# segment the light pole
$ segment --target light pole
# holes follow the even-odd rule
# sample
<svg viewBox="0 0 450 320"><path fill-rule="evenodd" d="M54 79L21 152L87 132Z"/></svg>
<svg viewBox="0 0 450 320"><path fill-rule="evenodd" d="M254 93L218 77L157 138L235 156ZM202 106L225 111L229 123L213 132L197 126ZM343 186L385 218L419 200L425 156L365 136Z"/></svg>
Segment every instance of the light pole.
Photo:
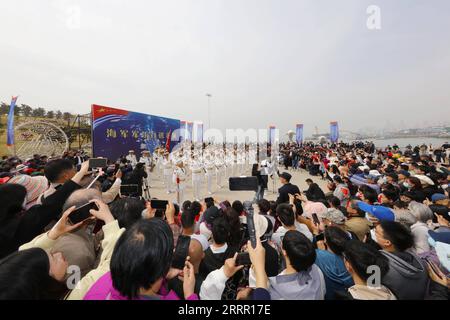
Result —
<svg viewBox="0 0 450 320"><path fill-rule="evenodd" d="M206 96L208 100L208 129L212 128L211 127L211 107L210 100L212 97L213 96L209 93L207 93Z"/></svg>

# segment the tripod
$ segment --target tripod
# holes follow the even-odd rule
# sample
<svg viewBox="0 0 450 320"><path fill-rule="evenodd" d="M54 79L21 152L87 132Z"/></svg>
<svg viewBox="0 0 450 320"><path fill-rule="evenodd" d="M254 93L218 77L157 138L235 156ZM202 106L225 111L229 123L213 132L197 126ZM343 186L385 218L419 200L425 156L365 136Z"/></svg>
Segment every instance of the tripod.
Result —
<svg viewBox="0 0 450 320"><path fill-rule="evenodd" d="M143 185L144 196L143 194L144 199L149 200L151 199L150 191L149 188L148 183L146 178L143 178Z"/></svg>

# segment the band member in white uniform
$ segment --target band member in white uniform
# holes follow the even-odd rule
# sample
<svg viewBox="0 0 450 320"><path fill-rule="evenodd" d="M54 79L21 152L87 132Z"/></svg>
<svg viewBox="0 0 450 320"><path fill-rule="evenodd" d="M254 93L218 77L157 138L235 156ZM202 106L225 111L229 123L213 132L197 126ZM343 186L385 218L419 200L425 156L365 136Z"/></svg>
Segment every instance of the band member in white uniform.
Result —
<svg viewBox="0 0 450 320"><path fill-rule="evenodd" d="M126 156L126 160L130 162L130 163L133 168L134 169L137 163L137 159L134 151L133 150L129 150L129 154Z"/></svg>
<svg viewBox="0 0 450 320"><path fill-rule="evenodd" d="M190 168L192 172L193 194L193 196L196 201L201 201L201 185L204 178L204 172L205 174L204 168L200 160L200 159L193 158L192 160Z"/></svg>
<svg viewBox="0 0 450 320"><path fill-rule="evenodd" d="M207 191L209 195L212 195L213 194L212 185L212 181L214 176L216 172L216 169L215 162L212 160L210 155L207 155L205 159L206 181L207 179Z"/></svg>
<svg viewBox="0 0 450 320"><path fill-rule="evenodd" d="M226 170L223 158L216 158L215 164L216 168L217 180L217 184L218 188L222 188L223 187L222 182L223 184L223 178Z"/></svg>
<svg viewBox="0 0 450 320"><path fill-rule="evenodd" d="M232 174L233 176L237 176L239 175L238 168L238 161L237 150L234 150L233 155L233 167Z"/></svg>
<svg viewBox="0 0 450 320"><path fill-rule="evenodd" d="M233 173L233 162L232 155L228 153L226 156L226 178L231 177Z"/></svg>
<svg viewBox="0 0 450 320"><path fill-rule="evenodd" d="M177 201L180 206L182 205L184 201L184 197L186 186L186 169L185 171L183 160L182 162L181 160L177 162L175 169L173 173L173 182L176 188L177 196Z"/></svg>
<svg viewBox="0 0 450 320"><path fill-rule="evenodd" d="M159 149L157 148L156 147L153 153L153 160L155 176L160 180L162 168L162 164L161 160L162 160L159 154Z"/></svg>
<svg viewBox="0 0 450 320"><path fill-rule="evenodd" d="M150 189L151 185L151 173L153 170L153 160L149 151L145 150L144 150L140 159L139 162L144 163L145 167L145 170L147 174L147 184Z"/></svg>
<svg viewBox="0 0 450 320"><path fill-rule="evenodd" d="M167 194L169 194L173 192L172 184L173 178L173 171L174 171L172 163L170 159L169 158L169 154L167 153L164 157L163 161L162 162L163 167L164 185L165 185Z"/></svg>

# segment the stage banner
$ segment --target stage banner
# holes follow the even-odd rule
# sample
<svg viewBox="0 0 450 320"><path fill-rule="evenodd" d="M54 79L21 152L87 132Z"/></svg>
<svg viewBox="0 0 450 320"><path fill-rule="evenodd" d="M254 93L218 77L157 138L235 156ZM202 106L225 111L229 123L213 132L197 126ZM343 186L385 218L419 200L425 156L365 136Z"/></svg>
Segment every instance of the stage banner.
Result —
<svg viewBox="0 0 450 320"><path fill-rule="evenodd" d="M14 111L18 97L12 97L7 122L7 146L13 146L15 142L14 131Z"/></svg>
<svg viewBox="0 0 450 320"><path fill-rule="evenodd" d="M187 125L187 139L189 142L193 142L194 141L193 138L193 124L194 126L193 122L188 122Z"/></svg>
<svg viewBox="0 0 450 320"><path fill-rule="evenodd" d="M186 121L181 121L180 124L180 141L182 142L186 141L186 137L187 123Z"/></svg>
<svg viewBox="0 0 450 320"><path fill-rule="evenodd" d="M196 135L196 142L199 143L203 143L203 123L199 123L197 124Z"/></svg>
<svg viewBox="0 0 450 320"><path fill-rule="evenodd" d="M276 141L276 127L274 126L270 126L269 129L269 142L270 144L274 144Z"/></svg>
<svg viewBox="0 0 450 320"><path fill-rule="evenodd" d="M334 121L335 122L330 122L330 140L333 144L334 143L338 142L339 136L339 131L338 122Z"/></svg>
<svg viewBox="0 0 450 320"><path fill-rule="evenodd" d="M303 124L297 124L296 127L296 141L298 144L302 144L303 142Z"/></svg>
<svg viewBox="0 0 450 320"><path fill-rule="evenodd" d="M91 113L92 121L92 145L93 157L105 157L115 162L121 155L127 155L129 150L134 150L138 159L144 149L152 152L158 147L173 149L180 140L179 134L180 124L180 120L167 118L108 107L96 105L92 105Z"/></svg>

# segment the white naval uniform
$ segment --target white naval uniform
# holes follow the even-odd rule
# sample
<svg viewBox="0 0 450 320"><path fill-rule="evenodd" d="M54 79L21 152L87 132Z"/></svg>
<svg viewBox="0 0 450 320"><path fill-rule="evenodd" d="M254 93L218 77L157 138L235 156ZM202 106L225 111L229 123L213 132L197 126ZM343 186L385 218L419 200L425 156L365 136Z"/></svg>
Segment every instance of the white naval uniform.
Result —
<svg viewBox="0 0 450 320"><path fill-rule="evenodd" d="M207 184L207 190L210 195L213 193L212 186L212 181L213 177L216 172L216 169L215 164L213 161L209 160L205 163L206 174Z"/></svg>
<svg viewBox="0 0 450 320"><path fill-rule="evenodd" d="M130 162L130 163L133 168L134 169L137 163L137 159L135 155L131 155L129 153L126 157L126 160Z"/></svg>
<svg viewBox="0 0 450 320"><path fill-rule="evenodd" d="M164 182L166 189L167 193L169 193L173 192L172 184L173 180L173 174L174 170L171 161L167 159L163 159L162 164L163 166L163 170Z"/></svg>
<svg viewBox="0 0 450 320"><path fill-rule="evenodd" d="M231 177L232 175L232 166L233 168L232 163L233 162L231 158L232 157L226 156L225 165L226 167L225 172L226 178Z"/></svg>
<svg viewBox="0 0 450 320"><path fill-rule="evenodd" d="M237 168L238 168L237 163L238 162L237 159L237 155L233 155L232 160L232 175L234 176L236 176L240 175L236 172L238 171Z"/></svg>
<svg viewBox="0 0 450 320"><path fill-rule="evenodd" d="M195 160L194 160L191 165L192 176L193 190L193 196L195 200L199 201L201 198L201 187L202 181L204 177L204 170L202 165L199 161Z"/></svg>
<svg viewBox="0 0 450 320"><path fill-rule="evenodd" d="M184 197L186 186L186 171L184 168L176 167L175 166L175 170L173 172L172 181L175 186L176 190L177 191L179 196L178 197L179 205L181 206L182 205L184 201ZM179 178L179 182L178 184L178 180Z"/></svg>
<svg viewBox="0 0 450 320"><path fill-rule="evenodd" d="M161 174L161 158L159 154L156 153L158 152L154 152L153 155L153 159L155 166L154 171L158 179L160 178Z"/></svg>
<svg viewBox="0 0 450 320"><path fill-rule="evenodd" d="M223 187L222 182L225 172L226 169L223 161L222 160L218 160L215 165L216 165L217 183L218 187L221 188Z"/></svg>

